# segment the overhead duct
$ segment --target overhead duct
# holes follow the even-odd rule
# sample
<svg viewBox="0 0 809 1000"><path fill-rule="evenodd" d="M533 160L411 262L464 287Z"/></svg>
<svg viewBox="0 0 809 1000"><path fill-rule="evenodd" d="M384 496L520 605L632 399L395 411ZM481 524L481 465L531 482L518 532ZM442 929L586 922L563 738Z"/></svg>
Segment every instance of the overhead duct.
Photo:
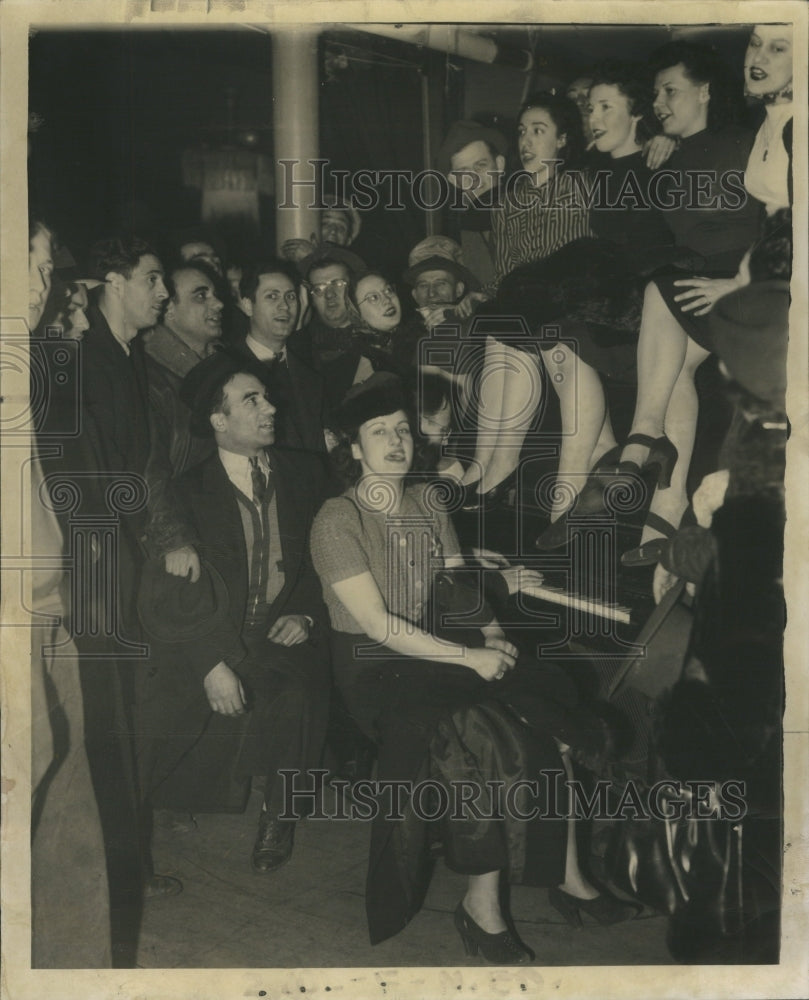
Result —
<svg viewBox="0 0 809 1000"><path fill-rule="evenodd" d="M468 29L449 25L393 24L356 24L346 26L357 30L428 48L475 61L510 67L528 73L533 67L533 57L530 51L506 44L499 43L492 39L476 34Z"/></svg>

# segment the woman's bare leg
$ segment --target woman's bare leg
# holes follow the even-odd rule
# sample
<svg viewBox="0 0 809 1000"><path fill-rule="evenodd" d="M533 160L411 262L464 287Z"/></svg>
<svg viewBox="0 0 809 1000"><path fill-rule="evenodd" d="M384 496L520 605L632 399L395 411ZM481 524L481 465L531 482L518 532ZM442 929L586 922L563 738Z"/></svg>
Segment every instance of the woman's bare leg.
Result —
<svg viewBox="0 0 809 1000"><path fill-rule="evenodd" d="M492 453L480 479L479 492L485 492L497 485L517 468L525 438L542 397L542 379L541 364L534 356L513 347L505 347L505 353L502 357L503 371L502 408Z"/></svg>
<svg viewBox="0 0 809 1000"><path fill-rule="evenodd" d="M542 357L559 400L562 432L560 458L557 476L558 487L554 492L550 521L556 521L570 505L581 490L593 463L615 444L612 428L606 414L606 401L601 380L598 373L565 344L559 343L542 352Z"/></svg>
<svg viewBox="0 0 809 1000"><path fill-rule="evenodd" d="M663 436L667 413L673 390L685 361L688 338L686 332L669 309L655 283L646 286L638 346L638 395L631 433L642 433L654 438ZM649 447L633 444L624 448L621 459L642 465L648 455Z"/></svg>
<svg viewBox="0 0 809 1000"><path fill-rule="evenodd" d="M573 896L582 899L592 899L600 894L586 878L579 865L576 835L576 819L572 817L567 820L567 843L564 882L558 887ZM573 781L574 775L568 750L564 750L561 755L568 781Z"/></svg>
<svg viewBox="0 0 809 1000"><path fill-rule="evenodd" d="M478 481L485 472L495 447L498 426L502 417L507 349L492 337L486 338L484 366L481 375L479 397L477 401L478 409L478 427L474 459L466 470L463 481L464 486Z"/></svg>
<svg viewBox="0 0 809 1000"><path fill-rule="evenodd" d="M487 933L499 933L508 929L499 906L499 885L500 871L493 871L481 875L469 876L467 890L463 903L464 908L471 918Z"/></svg>
<svg viewBox="0 0 809 1000"><path fill-rule="evenodd" d="M664 490L656 490L649 510L677 527L688 505L687 488L687 479L694 446L698 413L698 398L695 383L696 370L710 354L688 337L686 354L683 366L674 386L665 418L665 432L677 449L678 458L673 470L670 487ZM642 543L661 536L661 532L645 526L641 539Z"/></svg>

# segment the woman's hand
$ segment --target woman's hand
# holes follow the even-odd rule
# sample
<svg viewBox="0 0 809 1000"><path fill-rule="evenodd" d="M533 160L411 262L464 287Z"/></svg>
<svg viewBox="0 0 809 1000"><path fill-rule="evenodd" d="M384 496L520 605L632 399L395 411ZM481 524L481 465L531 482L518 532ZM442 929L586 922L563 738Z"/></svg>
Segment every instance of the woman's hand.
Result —
<svg viewBox="0 0 809 1000"><path fill-rule="evenodd" d="M673 297L675 302L682 303L680 307L682 312L691 312L696 316L707 315L718 300L743 286L737 277L727 279L695 278L677 280L673 284L678 287L685 287L690 289Z"/></svg>
<svg viewBox="0 0 809 1000"><path fill-rule="evenodd" d="M516 646L510 642L502 634L499 636L494 635L485 637L484 648L499 650L514 658L516 663L519 652Z"/></svg>
<svg viewBox="0 0 809 1000"><path fill-rule="evenodd" d="M538 571L526 569L524 566L515 566L503 571L502 569L501 573L508 587L509 595L513 595L526 587L541 586L544 581L544 575Z"/></svg>
<svg viewBox="0 0 809 1000"><path fill-rule="evenodd" d="M502 679L506 672L514 668L516 661L516 656L502 648L494 648L487 645L482 648L469 648L463 662L487 681L492 681ZM516 649L505 641L490 639L489 641L508 646L516 653Z"/></svg>
<svg viewBox="0 0 809 1000"><path fill-rule="evenodd" d="M483 568L494 569L508 569L510 565L509 561L500 553L484 548L473 547L470 552L474 558Z"/></svg>
<svg viewBox="0 0 809 1000"><path fill-rule="evenodd" d="M669 158L677 147L677 140L665 135L658 135L649 140L643 149L646 165L651 170L656 170L664 164Z"/></svg>

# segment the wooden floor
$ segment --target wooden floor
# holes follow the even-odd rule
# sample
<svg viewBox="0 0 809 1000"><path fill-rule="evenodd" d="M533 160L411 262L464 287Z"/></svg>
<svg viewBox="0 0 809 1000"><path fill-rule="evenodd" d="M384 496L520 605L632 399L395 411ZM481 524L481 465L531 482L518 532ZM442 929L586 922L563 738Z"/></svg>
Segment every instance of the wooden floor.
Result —
<svg viewBox="0 0 809 1000"><path fill-rule="evenodd" d="M204 815L196 817L197 827L182 833L158 826L154 847L157 869L181 877L185 891L176 897L150 901L146 907L137 958L139 968L254 968L480 966L483 960L466 956L452 921L453 912L464 891L465 879L437 862L425 906L399 935L374 947L369 944L363 898L369 831L368 823L306 820L298 824L292 861L275 873L258 875L251 870L250 857L261 799L256 791L243 815ZM666 920L648 912L629 922L605 928L588 922L578 931L571 930L549 904L545 890L513 886L510 904L519 936L535 951L537 966L655 965L672 963L665 944Z"/></svg>

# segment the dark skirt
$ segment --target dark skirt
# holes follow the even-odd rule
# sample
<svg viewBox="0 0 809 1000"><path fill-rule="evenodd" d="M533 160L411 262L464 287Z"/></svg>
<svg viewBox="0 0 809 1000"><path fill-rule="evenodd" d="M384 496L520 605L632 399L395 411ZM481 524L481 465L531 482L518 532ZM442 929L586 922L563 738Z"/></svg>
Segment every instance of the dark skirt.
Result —
<svg viewBox="0 0 809 1000"><path fill-rule="evenodd" d="M692 312L683 312L681 303L675 301L675 296L689 290L687 286L676 286L674 282L694 277L694 275L675 272L657 277L654 281L669 311L682 327L690 338L705 350L714 353L713 338L711 332L711 313L696 317ZM718 272L707 271L697 276L713 278L730 278L736 276L737 268L730 269Z"/></svg>
<svg viewBox="0 0 809 1000"><path fill-rule="evenodd" d="M558 816L566 802L563 767L554 736L571 737L565 726L577 703L571 680L556 666L521 656L516 667L499 682L486 682L467 667L400 656L384 647L377 647L368 658L358 655L358 647L373 645L368 636L333 633L332 643L335 678L348 709L364 732L379 745L378 780L418 781L430 777L451 791L460 781L485 791L478 804L485 818L442 822L439 834L448 866L467 875L502 869L511 881L543 886L557 885L564 880L566 822ZM402 822L381 815L373 824L366 897L370 936L373 944L399 932L418 911L429 883L428 826L408 809ZM519 809L525 813L536 804L540 816L529 821L488 818L486 780L502 781L506 789L522 778L537 781L537 796ZM479 631L467 638L479 645ZM453 641L468 641L453 630Z"/></svg>
<svg viewBox="0 0 809 1000"><path fill-rule="evenodd" d="M593 238L582 238L564 246L550 256L521 266L506 276L501 283L496 300L496 306L506 314L521 315L538 341L557 336L552 328L562 319L593 323L620 333L637 330L642 302L642 281L637 277L626 250L609 241Z"/></svg>

